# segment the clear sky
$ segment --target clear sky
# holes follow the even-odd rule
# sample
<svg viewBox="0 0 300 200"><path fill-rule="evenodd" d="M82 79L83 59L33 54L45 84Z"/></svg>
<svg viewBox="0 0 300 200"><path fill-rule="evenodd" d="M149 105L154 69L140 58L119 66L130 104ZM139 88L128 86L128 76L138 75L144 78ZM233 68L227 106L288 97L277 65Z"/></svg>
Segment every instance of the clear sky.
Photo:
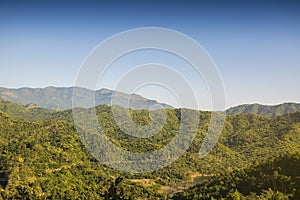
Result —
<svg viewBox="0 0 300 200"><path fill-rule="evenodd" d="M226 103L227 107L245 103L275 104L285 102L300 102L300 77L300 4L298 0L276 1L211 1L207 3L203 1L158 1L152 1L0 1L0 87L16 88L21 87L72 86L75 81L80 65L95 46L112 35L129 29L143 27L162 27L177 30L191 37L201 44L208 52L218 67L223 80L227 99ZM162 92L155 93L150 89L144 88L137 92L144 96L175 105L175 100ZM116 65L111 74L117 74L124 70L121 65ZM112 88L109 74L102 87ZM209 108L208 101L204 101L200 108ZM154 52L151 58L155 58Z"/></svg>

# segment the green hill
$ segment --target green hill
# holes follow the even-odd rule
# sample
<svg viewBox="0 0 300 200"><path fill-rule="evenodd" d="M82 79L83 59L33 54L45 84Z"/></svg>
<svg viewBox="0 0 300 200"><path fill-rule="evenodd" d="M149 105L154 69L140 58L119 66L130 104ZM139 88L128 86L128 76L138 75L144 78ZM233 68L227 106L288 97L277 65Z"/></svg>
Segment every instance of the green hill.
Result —
<svg viewBox="0 0 300 200"><path fill-rule="evenodd" d="M300 199L300 154L291 154L289 155L284 155L261 165L242 170L236 171L232 173L224 173L213 178L208 182L200 184L181 193L176 194L173 198L175 200L181 200L190 199L188 200L199 199L207 200L216 199L237 199L254 200L258 199L269 200L277 200L292 199L296 200Z"/></svg>
<svg viewBox="0 0 300 200"><path fill-rule="evenodd" d="M271 118L253 114L243 114L227 116L224 128L219 141L209 154L204 158L200 158L198 153L205 135L211 114L210 112L197 111L200 119L197 134L190 148L177 161L166 167L150 173L135 174L118 172L98 162L87 150L80 140L72 119L72 110L60 111L49 110L30 105L24 106L4 101L0 101L0 198L7 199L137 199L212 199L234 199L238 194L242 198L267 198L268 194L278 199L287 197L291 199L297 199L300 191L298 187L300 173L298 169L300 149L300 112L286 114L281 116ZM114 144L127 151L138 152L152 151L161 148L174 138L180 124L180 115L181 109L166 109L167 117L165 125L155 136L148 138L138 138L128 135L120 129L114 120L110 106L102 105L96 107L98 120L103 131ZM131 110L130 114L135 122L143 126L150 122L149 111L145 110ZM125 108L115 107L120 110ZM111 152L106 152L108 157Z"/></svg>
<svg viewBox="0 0 300 200"><path fill-rule="evenodd" d="M269 117L273 117L278 116L289 113L300 111L300 104L296 103L283 103L285 104L276 105L272 106L256 104L247 104L241 105L234 107L230 108L225 112L228 114L242 114L249 113L261 115Z"/></svg>

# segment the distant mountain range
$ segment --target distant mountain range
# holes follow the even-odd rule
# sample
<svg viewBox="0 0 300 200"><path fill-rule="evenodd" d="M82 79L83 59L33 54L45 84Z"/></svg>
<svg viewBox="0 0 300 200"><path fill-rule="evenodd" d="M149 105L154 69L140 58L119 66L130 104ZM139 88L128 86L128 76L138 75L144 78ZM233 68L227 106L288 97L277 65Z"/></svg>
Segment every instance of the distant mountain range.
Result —
<svg viewBox="0 0 300 200"><path fill-rule="evenodd" d="M136 94L128 94L107 89L101 89L94 92L94 91L88 89L76 87L57 87L35 88L23 88L15 89L1 88L0 86L0 99L24 105L32 104L36 104L36 106L43 108L59 110L64 110L72 108L72 99L74 88L80 95L80 99L81 107L88 107L89 103L88 101L92 95L95 95L95 105L111 105L111 101L113 96L118 100L113 102L116 105L133 109L151 109L155 104L163 108L172 108L172 106L164 103L160 103L155 100L148 99ZM227 109L226 113L230 115L251 113L269 117L273 117L295 112L300 111L300 103L283 103L285 104L276 105L246 104L241 105ZM128 105L128 99L130 100Z"/></svg>
<svg viewBox="0 0 300 200"><path fill-rule="evenodd" d="M95 105L111 105L112 96L117 99L115 104L124 107L128 107L134 109L150 109L154 106L157 105L164 108L172 108L172 106L152 100L148 99L136 94L128 94L107 89L101 89L94 92L94 91L88 89L76 87L57 87L35 88L29 88L9 89L0 87L0 99L16 103L25 105L33 103L40 107L50 109L63 110L72 108L72 99L74 88L80 93L80 101L81 107L89 107L84 105L89 105L89 100L92 95L95 95ZM130 100L128 105L128 99Z"/></svg>
<svg viewBox="0 0 300 200"><path fill-rule="evenodd" d="M300 104L298 103L282 103L284 104L275 105L271 106L271 105L249 104L245 104L230 108L225 112L228 114L242 114L249 113L256 114L269 117L273 117L295 112L300 111Z"/></svg>

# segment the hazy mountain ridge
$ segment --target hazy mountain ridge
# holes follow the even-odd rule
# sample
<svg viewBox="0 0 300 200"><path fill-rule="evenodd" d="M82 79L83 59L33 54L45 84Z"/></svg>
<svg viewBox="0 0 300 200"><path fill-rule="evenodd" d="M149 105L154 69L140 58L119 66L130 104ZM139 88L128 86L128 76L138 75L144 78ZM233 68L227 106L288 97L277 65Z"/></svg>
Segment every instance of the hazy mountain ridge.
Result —
<svg viewBox="0 0 300 200"><path fill-rule="evenodd" d="M72 108L72 100L74 88L76 91L77 95L80 99L80 107L91 107L90 104L89 99L95 95L95 105L111 105L112 96L116 97L113 104L132 109L151 109L152 106L157 105L163 108L172 108L172 106L164 103L160 103L155 100L148 99L136 94L128 94L111 90L105 88L98 90L94 93L94 91L88 89L76 87L54 87L41 88L27 88L11 89L0 87L0 99L24 105L35 104L39 107L43 108L59 110L64 110ZM230 115L237 114L245 114L249 113L256 114L268 117L274 117L295 112L300 111L300 103L285 103L277 105L263 105L255 103L256 104L244 104L233 107L226 110L226 113ZM128 99L130 100L128 105Z"/></svg>
<svg viewBox="0 0 300 200"><path fill-rule="evenodd" d="M245 104L229 108L230 109L227 109L226 113L231 115L234 114L244 114L249 113L256 114L268 117L274 117L286 114L295 112L300 111L300 104L298 103L293 103L289 102L291 103L285 103L277 105L270 105L252 104Z"/></svg>
<svg viewBox="0 0 300 200"><path fill-rule="evenodd" d="M112 97L113 95L116 99L115 104L124 107L128 107L134 109L149 109L153 106L158 104L160 106L164 108L172 108L171 106L163 103L159 103L155 100L147 99L139 95L135 94L128 94L107 89L101 89L94 92L94 91L88 89L76 87L52 87L41 88L29 88L9 89L0 87L0 99L16 103L25 105L33 103L41 107L51 109L64 110L72 108L72 100L74 88L80 96L80 102L82 107L87 107L90 105L89 100L95 94L95 105L110 105ZM130 99L129 106L128 105L128 99Z"/></svg>

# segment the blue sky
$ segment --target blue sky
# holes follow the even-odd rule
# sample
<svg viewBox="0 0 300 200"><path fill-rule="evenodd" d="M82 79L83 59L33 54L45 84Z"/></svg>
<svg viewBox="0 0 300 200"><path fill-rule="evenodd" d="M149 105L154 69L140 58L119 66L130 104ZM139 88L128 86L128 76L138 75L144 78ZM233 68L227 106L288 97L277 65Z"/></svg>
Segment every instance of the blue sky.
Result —
<svg viewBox="0 0 300 200"><path fill-rule="evenodd" d="M282 1L211 1L207 2L189 1L69 1L0 1L0 86L14 88L23 87L72 86L75 81L80 65L95 46L112 35L129 29L143 27L162 27L177 30L191 37L201 44L208 52L218 67L223 80L227 98L226 103L227 107L244 103L250 103L275 104L285 102L300 102L300 94L299 90L300 80L299 76L300 72L300 3L295 0ZM145 89L138 92L146 97L173 104L171 97L163 92L155 93L153 89ZM116 74L122 70L119 64L111 73ZM204 109L209 108L207 99L200 107ZM108 79L103 85L108 88L112 87ZM204 99L208 98L207 92L203 92L205 97Z"/></svg>

